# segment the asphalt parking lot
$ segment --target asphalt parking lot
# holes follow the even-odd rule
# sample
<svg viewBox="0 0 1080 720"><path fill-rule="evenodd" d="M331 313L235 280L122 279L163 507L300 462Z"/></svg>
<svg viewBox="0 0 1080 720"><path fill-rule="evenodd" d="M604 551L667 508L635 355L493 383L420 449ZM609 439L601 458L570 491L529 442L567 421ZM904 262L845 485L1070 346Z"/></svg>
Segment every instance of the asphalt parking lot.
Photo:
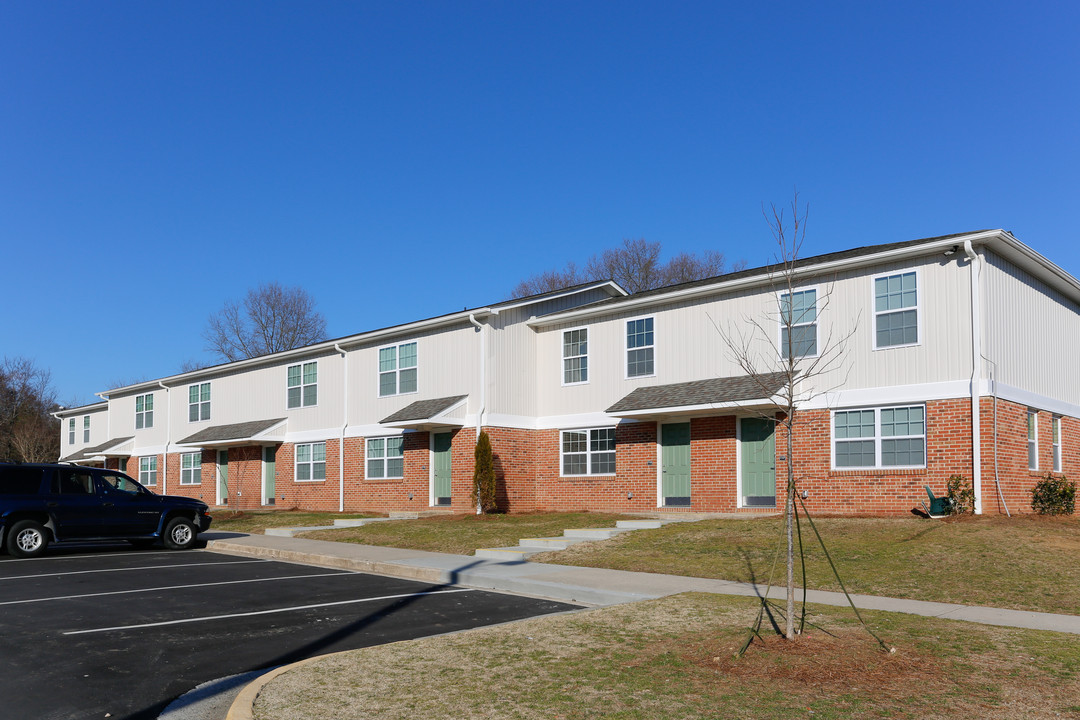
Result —
<svg viewBox="0 0 1080 720"><path fill-rule="evenodd" d="M1 716L47 720L98 718L155 719L170 701L205 681L293 662L306 657L569 610L572 605L510 595L257 559L235 557L203 550L172 552L156 549L137 551L121 546L54 550L41 559L20 560L0 555L0 657L4 670L0 675Z"/></svg>

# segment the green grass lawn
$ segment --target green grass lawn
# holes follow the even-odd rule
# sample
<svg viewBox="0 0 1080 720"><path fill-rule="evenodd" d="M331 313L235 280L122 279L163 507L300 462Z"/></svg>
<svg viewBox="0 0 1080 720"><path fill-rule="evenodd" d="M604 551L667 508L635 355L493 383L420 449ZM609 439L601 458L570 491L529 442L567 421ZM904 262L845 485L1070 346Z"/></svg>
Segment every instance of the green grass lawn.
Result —
<svg viewBox="0 0 1080 720"><path fill-rule="evenodd" d="M758 719L921 718L1032 719L1074 717L1080 712L1080 642L1073 636L884 613L864 613L869 623L897 652L885 654L844 609L814 606L808 631L791 644L769 633L738 660L732 654L742 643L759 606L754 599L686 593L658 600L543 618L338 654L289 670L263 688L254 706L257 720L310 718L412 720L416 718L612 720Z"/></svg>

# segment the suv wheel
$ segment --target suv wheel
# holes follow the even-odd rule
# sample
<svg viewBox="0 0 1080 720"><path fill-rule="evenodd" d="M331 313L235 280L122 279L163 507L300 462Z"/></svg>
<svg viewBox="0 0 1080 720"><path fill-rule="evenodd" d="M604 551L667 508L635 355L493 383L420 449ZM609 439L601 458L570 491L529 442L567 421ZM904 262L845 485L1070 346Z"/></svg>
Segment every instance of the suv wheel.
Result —
<svg viewBox="0 0 1080 720"><path fill-rule="evenodd" d="M32 520L23 520L14 524L8 536L8 551L12 556L24 558L36 557L43 554L49 542L48 534L41 524Z"/></svg>
<svg viewBox="0 0 1080 720"><path fill-rule="evenodd" d="M186 518L181 517L177 517L170 520L166 525L163 541L166 547L172 550L185 550L192 547L196 538L196 531L191 521Z"/></svg>

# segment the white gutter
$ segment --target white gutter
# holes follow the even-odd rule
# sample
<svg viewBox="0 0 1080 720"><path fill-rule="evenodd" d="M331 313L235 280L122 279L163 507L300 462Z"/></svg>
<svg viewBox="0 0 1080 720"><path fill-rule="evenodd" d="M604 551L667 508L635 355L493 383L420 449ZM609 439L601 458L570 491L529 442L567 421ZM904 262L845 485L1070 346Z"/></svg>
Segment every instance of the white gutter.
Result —
<svg viewBox="0 0 1080 720"><path fill-rule="evenodd" d="M974 507L975 514L983 514L982 492L981 442L980 427L981 367L982 347L980 289L982 259L973 249L971 239L964 240L964 251L970 263L970 286L972 363L971 386L972 443Z"/></svg>
<svg viewBox="0 0 1080 720"><path fill-rule="evenodd" d="M166 411L166 437L165 450L163 458L162 477L162 495L167 494L167 478L168 456L169 447L171 442L171 394L168 387L161 381L156 382L166 393L167 402Z"/></svg>
<svg viewBox="0 0 1080 720"><path fill-rule="evenodd" d="M339 436L339 447L338 451L339 459L339 512L344 512L344 443L346 428L348 424L348 368L347 357L345 352L337 342L334 345L335 350L341 353L343 362L343 383L344 385L343 420Z"/></svg>

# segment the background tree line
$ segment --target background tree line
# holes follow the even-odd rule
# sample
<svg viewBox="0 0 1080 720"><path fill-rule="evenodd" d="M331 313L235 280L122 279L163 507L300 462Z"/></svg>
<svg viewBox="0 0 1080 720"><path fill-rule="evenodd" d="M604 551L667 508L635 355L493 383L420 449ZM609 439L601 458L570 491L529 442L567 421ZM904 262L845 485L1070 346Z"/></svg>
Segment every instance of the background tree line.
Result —
<svg viewBox="0 0 1080 720"><path fill-rule="evenodd" d="M58 459L60 451L60 422L50 414L57 410L56 393L51 384L51 374L47 369L39 368L29 359L20 357L10 358L5 357L0 364L0 460L13 460L27 462L53 462Z"/></svg>

